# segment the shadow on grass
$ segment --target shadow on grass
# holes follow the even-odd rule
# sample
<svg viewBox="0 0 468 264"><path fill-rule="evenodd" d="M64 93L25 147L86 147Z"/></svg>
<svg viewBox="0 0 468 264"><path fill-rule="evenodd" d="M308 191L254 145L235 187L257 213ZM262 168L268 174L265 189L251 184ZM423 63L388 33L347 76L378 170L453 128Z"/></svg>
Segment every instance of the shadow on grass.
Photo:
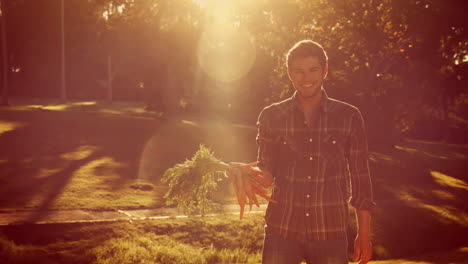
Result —
<svg viewBox="0 0 468 264"><path fill-rule="evenodd" d="M0 132L0 196L0 209L45 209L51 206L79 169L92 162L106 157L119 166L115 165L111 169L105 161L83 173L90 173L89 177L99 177L108 189L123 188L127 182L137 179L138 161L145 141L151 136L157 124L154 120L139 119L115 116L104 116L94 113L41 110L1 111L2 115L0 125L17 124ZM93 189L86 192L92 193Z"/></svg>
<svg viewBox="0 0 468 264"><path fill-rule="evenodd" d="M468 213L466 205L468 198L468 188L464 188L467 179L466 170L466 159L453 157L449 159L446 154L454 150L442 145L434 145L421 146L417 149L413 146L388 150L388 153L372 153L371 158L371 170L374 177L375 196L378 206L373 215L374 242L376 258L386 259L390 257L397 258L462 247L468 245ZM466 149L461 148L460 152L466 153ZM427 155L427 153L439 153L436 155ZM434 263L446 263L444 262L430 262ZM410 147L411 151L407 151Z"/></svg>
<svg viewBox="0 0 468 264"><path fill-rule="evenodd" d="M107 109L104 114L98 106L74 106L61 110L48 110L58 106L50 106L50 108L0 109L2 116L0 120L0 190L0 210L13 210L89 208L133 208L161 206L165 188L160 182L160 178L166 169L192 156L200 144L204 144L212 149L217 157L226 161L252 161L256 159L255 126L233 124L221 118L193 118L189 120L179 117L163 120L148 118L143 114L138 114L129 106L120 115L118 109ZM152 189L136 189L131 187L138 183L155 185Z"/></svg>

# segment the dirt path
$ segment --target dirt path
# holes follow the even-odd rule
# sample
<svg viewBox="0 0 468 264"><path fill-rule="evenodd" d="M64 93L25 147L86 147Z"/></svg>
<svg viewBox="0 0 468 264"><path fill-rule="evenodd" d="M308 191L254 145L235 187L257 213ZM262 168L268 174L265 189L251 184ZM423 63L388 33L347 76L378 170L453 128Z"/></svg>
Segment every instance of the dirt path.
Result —
<svg viewBox="0 0 468 264"><path fill-rule="evenodd" d="M112 210L107 211L97 210L61 210L37 211L0 212L0 226L29 223L27 224L66 223L100 222L125 221L131 221L155 219L180 218L188 217L182 214L175 208L155 208L153 209ZM224 207L218 212L206 215L231 214L239 214L239 206L235 204L222 206ZM266 204L261 204L259 208L253 208L250 213L263 213L266 208Z"/></svg>

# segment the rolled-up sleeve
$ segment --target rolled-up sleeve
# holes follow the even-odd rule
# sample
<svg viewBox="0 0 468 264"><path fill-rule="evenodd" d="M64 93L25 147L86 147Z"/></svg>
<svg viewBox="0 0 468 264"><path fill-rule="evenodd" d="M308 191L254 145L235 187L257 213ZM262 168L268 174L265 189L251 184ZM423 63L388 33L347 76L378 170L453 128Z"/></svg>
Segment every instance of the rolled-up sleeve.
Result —
<svg viewBox="0 0 468 264"><path fill-rule="evenodd" d="M257 144L258 148L257 161L259 161L258 166L262 171L267 171L272 173L273 167L273 148L274 142L273 135L271 127L271 121L269 115L269 108L264 108L259 115L257 122L258 131L256 139Z"/></svg>
<svg viewBox="0 0 468 264"><path fill-rule="evenodd" d="M357 109L353 114L351 119L350 128L348 163L350 175L351 195L349 202L355 208L359 210L371 210L375 205L373 198L372 184L368 162L368 147L364 121L360 112Z"/></svg>

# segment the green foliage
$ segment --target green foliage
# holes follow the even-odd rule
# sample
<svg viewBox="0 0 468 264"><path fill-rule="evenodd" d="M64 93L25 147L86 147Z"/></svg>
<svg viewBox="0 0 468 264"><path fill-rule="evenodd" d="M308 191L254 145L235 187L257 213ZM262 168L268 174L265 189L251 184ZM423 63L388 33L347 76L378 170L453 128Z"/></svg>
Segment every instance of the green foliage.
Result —
<svg viewBox="0 0 468 264"><path fill-rule="evenodd" d="M173 167L166 170L161 182L168 184L169 188L164 197L168 205L176 205L183 213L192 214L199 211L202 215L216 207L216 203L210 199L210 194L217 190L218 183L225 178L225 171L228 165L215 157L209 149L201 145L190 161L186 160L185 162L177 164Z"/></svg>
<svg viewBox="0 0 468 264"><path fill-rule="evenodd" d="M258 263L259 259L259 253L252 255L245 249L240 248L234 249L217 249L212 246L203 248L180 242L165 235L157 235L151 233L138 235L133 234L126 237L111 239L93 250L96 255L96 260L94 263L106 264L131 263L178 263L182 264L195 263L199 264L210 263Z"/></svg>
<svg viewBox="0 0 468 264"><path fill-rule="evenodd" d="M226 215L213 217L195 218L178 219L178 221L169 221L160 222L156 225L150 222L143 224L142 227L145 233L166 234L180 242L203 248L212 247L223 249L229 249L234 250L240 248L247 249L250 253L262 250L264 227L264 218L262 214L249 215L240 222L237 215Z"/></svg>
<svg viewBox="0 0 468 264"><path fill-rule="evenodd" d="M154 221L147 221L134 225L137 229L124 235L112 238L92 250L92 254L95 258L95 263L208 263L259 263L263 236L264 216L257 214L240 221L233 215L229 215L201 218L173 219ZM126 229L125 225L119 228Z"/></svg>
<svg viewBox="0 0 468 264"><path fill-rule="evenodd" d="M38 261L45 263L55 263L50 260L46 255L44 250L38 247L30 245L18 245L0 235L0 263L8 263L12 264L27 263L38 263Z"/></svg>
<svg viewBox="0 0 468 264"><path fill-rule="evenodd" d="M253 1L230 1L222 20L226 29L233 25L249 32L255 46L255 62L248 74L238 81L224 84L228 90L222 89L199 66L199 47L204 34L216 23L218 10L210 4L218 1L156 0L126 1L105 0L93 1L69 0L65 6L67 55L67 92L70 97L104 98L110 81L114 90L113 98L148 100L151 109L176 111L181 98L189 98L187 109L197 109L199 104L210 111L221 105L231 105L226 113L254 117L263 106L288 96L293 92L284 67L284 53L296 41L307 38L320 42L327 50L330 60L330 70L325 86L330 96L359 106L369 126L370 140L393 141L402 135L435 140L457 138L464 140L453 127L467 128L467 103L468 41L466 32L468 25L463 12L463 1L451 1L351 0L347 1L329 0L314 1L304 0L287 1L275 0ZM7 33L8 51L11 56L12 75L8 82L21 94L55 96L60 52L56 47L60 35L55 18L59 15L59 1L30 1L8 0L3 10L7 17L6 32L15 32L14 37ZM430 132L434 121L439 122L441 132ZM229 56L243 47L234 47L224 54ZM225 56L211 56L219 62ZM39 89L30 83L41 83ZM44 21L38 28L36 21ZM35 12L41 8L48 12ZM383 133L391 136L381 137Z"/></svg>

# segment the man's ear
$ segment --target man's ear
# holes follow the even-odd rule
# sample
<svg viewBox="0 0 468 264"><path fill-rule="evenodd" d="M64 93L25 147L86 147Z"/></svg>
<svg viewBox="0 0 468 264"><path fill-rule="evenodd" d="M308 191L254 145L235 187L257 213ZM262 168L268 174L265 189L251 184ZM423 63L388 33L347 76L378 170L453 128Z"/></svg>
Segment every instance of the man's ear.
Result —
<svg viewBox="0 0 468 264"><path fill-rule="evenodd" d="M328 73L328 63L326 63L323 69L323 79L325 79L327 77Z"/></svg>

